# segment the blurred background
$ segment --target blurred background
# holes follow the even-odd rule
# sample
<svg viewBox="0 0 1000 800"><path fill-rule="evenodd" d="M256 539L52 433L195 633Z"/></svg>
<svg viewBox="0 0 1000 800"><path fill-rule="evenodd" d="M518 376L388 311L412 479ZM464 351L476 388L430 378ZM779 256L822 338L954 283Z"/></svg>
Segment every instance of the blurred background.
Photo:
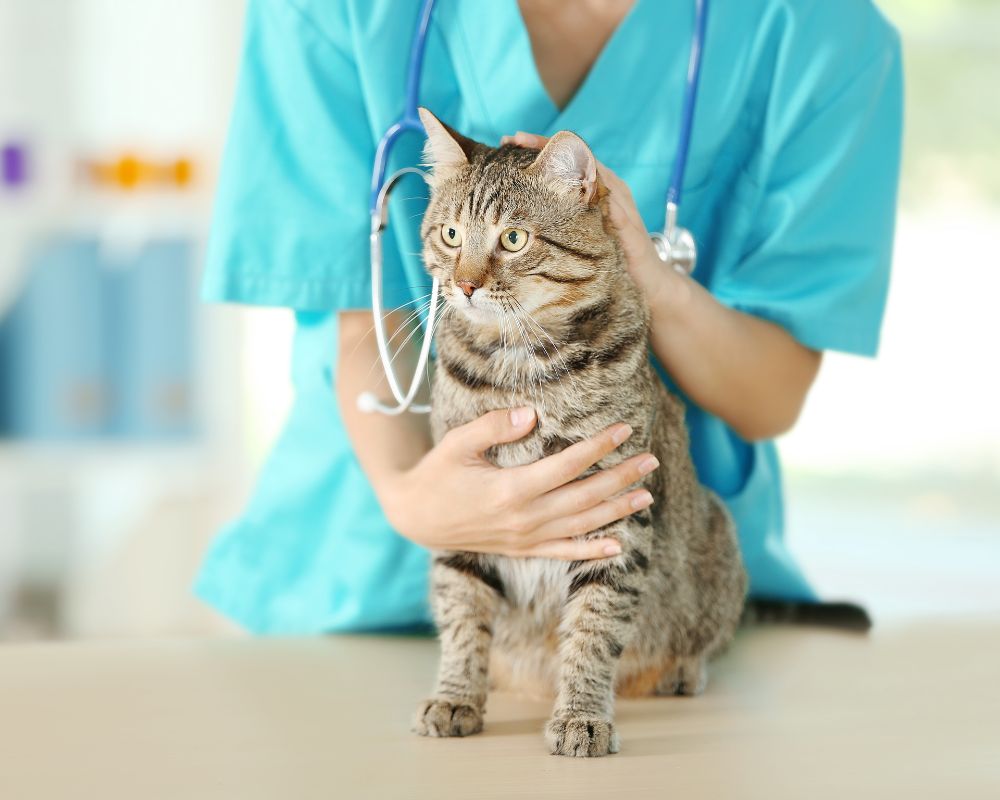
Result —
<svg viewBox="0 0 1000 800"><path fill-rule="evenodd" d="M292 320L289 311L200 306L197 287L216 173L227 124L239 51L243 0L0 0L0 638L11 640L114 636L231 635L235 630L192 599L190 586L201 552L219 526L237 513L291 400L287 376ZM883 0L879 5L902 32L908 85L905 157L893 280L880 357L874 361L829 354L799 427L781 443L788 472L789 533L794 550L822 592L864 600L884 625L929 615L963 617L1000 613L1000 386L998 375L1000 272L1000 4L994 0Z"/></svg>

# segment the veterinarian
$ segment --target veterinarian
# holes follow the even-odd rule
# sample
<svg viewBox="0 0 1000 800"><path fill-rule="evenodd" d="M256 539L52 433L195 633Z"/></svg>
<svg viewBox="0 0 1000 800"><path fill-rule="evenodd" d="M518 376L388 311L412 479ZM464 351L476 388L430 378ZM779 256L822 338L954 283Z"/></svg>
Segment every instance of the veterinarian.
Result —
<svg viewBox="0 0 1000 800"><path fill-rule="evenodd" d="M439 1L430 23L419 102L474 139L495 144L507 135L530 147L563 128L578 132L598 155L632 276L646 292L652 315L651 346L666 383L686 398L693 456L701 481L719 493L735 517L754 596L806 600L816 597L785 545L780 467L772 439L793 427L826 349L874 356L887 292L900 154L902 81L898 37L869 0L716 0L709 19L680 220L699 243L699 264L692 278L663 268L646 233L662 227L664 195L674 155L695 11L691 0L595 0L571 4L553 0ZM249 0L242 67L209 246L203 292L209 300L291 308L297 321L293 360L294 406L242 516L219 534L203 564L196 590L205 601L252 631L284 633L404 628L427 623L427 549L438 547L581 559L614 553L614 541L577 542L572 537L630 513L615 497L633 479L626 465L591 479L589 498L567 510L568 483L619 443L606 434L514 472L490 467L481 454L493 444L526 436L536 421L532 409L499 410L453 432L432 449L425 415L384 416L361 413L354 402L361 391L388 392L376 379L368 245L370 172L379 136L400 114L419 0ZM418 225L426 191L415 177L411 191L400 188L384 243L386 308L399 307L390 331L420 304L430 285L419 259ZM396 149L390 169L420 163L421 137L412 135Z"/></svg>

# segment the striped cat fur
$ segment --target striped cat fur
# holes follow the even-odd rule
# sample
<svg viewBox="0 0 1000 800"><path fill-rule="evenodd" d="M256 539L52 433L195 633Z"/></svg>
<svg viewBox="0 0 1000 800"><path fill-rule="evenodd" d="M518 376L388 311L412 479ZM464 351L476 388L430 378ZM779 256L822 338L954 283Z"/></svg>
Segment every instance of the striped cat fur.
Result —
<svg viewBox="0 0 1000 800"><path fill-rule="evenodd" d="M662 465L643 480L655 504L594 534L617 537L624 552L609 559L580 562L514 558L465 552L435 552L432 569L432 606L440 637L441 657L436 689L415 713L414 731L428 736L463 736L481 731L489 685L554 694L554 710L544 732L550 753L594 757L617 752L620 742L613 723L614 695L697 694L706 686L706 661L728 643L740 619L747 584L731 520L721 501L698 483L691 461L682 402L669 393L651 366L648 354L648 313L642 296L625 269L623 254L608 217L607 192L597 176L595 158L580 137L565 131L554 136L541 152L509 145L491 148L461 136L422 109L428 135L427 160L433 168L431 199L421 227L424 260L429 273L440 278L446 304L436 335L438 358L433 382L431 423L435 439L491 410L529 405L537 410L537 425L527 438L491 449L489 459L501 468L528 464L623 421L632 426L632 437L594 468L607 468L641 452L652 452ZM520 241L501 243L513 230Z"/></svg>

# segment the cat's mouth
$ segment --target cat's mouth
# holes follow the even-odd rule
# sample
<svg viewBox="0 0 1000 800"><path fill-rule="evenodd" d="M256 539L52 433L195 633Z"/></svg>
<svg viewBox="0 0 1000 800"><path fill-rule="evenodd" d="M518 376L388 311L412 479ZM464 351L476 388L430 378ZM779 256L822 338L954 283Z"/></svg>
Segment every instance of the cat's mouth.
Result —
<svg viewBox="0 0 1000 800"><path fill-rule="evenodd" d="M456 308L472 321L481 322L495 321L502 311L496 301L486 295L483 290L479 290L468 296L458 289L451 293L449 300L452 306Z"/></svg>
<svg viewBox="0 0 1000 800"><path fill-rule="evenodd" d="M495 322L500 315L500 310L491 305L478 305L466 303L462 306L461 310L470 321L483 324L490 322Z"/></svg>

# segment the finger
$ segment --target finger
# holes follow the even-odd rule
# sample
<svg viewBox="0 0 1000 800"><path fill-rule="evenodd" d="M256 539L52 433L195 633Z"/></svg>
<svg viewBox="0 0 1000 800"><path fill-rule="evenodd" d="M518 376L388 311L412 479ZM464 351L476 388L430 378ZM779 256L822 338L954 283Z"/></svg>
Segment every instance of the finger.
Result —
<svg viewBox="0 0 1000 800"><path fill-rule="evenodd" d="M618 555L622 552L621 546L615 539L605 538L590 540L583 540L566 538L543 542L521 551L511 554L517 557L538 557L569 561L582 561L606 558Z"/></svg>
<svg viewBox="0 0 1000 800"><path fill-rule="evenodd" d="M632 434L632 428L626 424L617 424L592 438L572 445L559 453L549 456L531 464L510 469L512 480L529 491L529 495L540 496L573 480L614 450L624 442Z"/></svg>
<svg viewBox="0 0 1000 800"><path fill-rule="evenodd" d="M554 520L561 519L592 508L619 494L628 487L636 483L659 466L658 459L647 453L633 457L610 469L603 470L581 481L576 481L555 490L537 500L530 512L535 520L535 527L540 527Z"/></svg>
<svg viewBox="0 0 1000 800"><path fill-rule="evenodd" d="M609 204L610 217L620 236L632 238L640 235L644 237L647 233L645 226L641 219L636 217L634 210L629 208L626 203L612 195Z"/></svg>
<svg viewBox="0 0 1000 800"><path fill-rule="evenodd" d="M645 227L637 227L628 220L616 219L613 214L611 220L618 234L620 243L623 249L626 260L626 265L630 272L635 272L635 268L640 265L650 256L655 256L655 249L649 234Z"/></svg>
<svg viewBox="0 0 1000 800"><path fill-rule="evenodd" d="M520 131L511 136L502 137L501 144L510 143L523 147L535 149L542 149L548 141L548 137Z"/></svg>
<svg viewBox="0 0 1000 800"><path fill-rule="evenodd" d="M602 181L611 193L612 198L616 199L622 207L630 212L629 216L635 219L641 219L630 186L612 170L598 161L598 172Z"/></svg>
<svg viewBox="0 0 1000 800"><path fill-rule="evenodd" d="M602 162L597 161L597 171L603 183L610 189L616 189L620 192L626 192L630 193L628 186L614 171Z"/></svg>
<svg viewBox="0 0 1000 800"><path fill-rule="evenodd" d="M441 443L445 447L467 456L478 456L494 445L515 441L526 435L535 426L536 414L533 408L526 407L509 410L499 410L487 413L466 424L452 429L446 434Z"/></svg>
<svg viewBox="0 0 1000 800"><path fill-rule="evenodd" d="M629 187L625 182L615 176L608 186L610 193L609 198L611 202L613 217L616 213L620 217L620 221L640 229L645 233L645 226Z"/></svg>
<svg viewBox="0 0 1000 800"><path fill-rule="evenodd" d="M537 529L532 535L534 541L561 539L580 536L627 517L652 505L653 499L649 491L642 488L604 502L594 507L570 516L557 519Z"/></svg>
<svg viewBox="0 0 1000 800"><path fill-rule="evenodd" d="M612 191L609 197L610 203L615 209L615 213L619 213L623 220L631 224L635 224L641 222L641 218L633 200L622 193Z"/></svg>
<svg viewBox="0 0 1000 800"><path fill-rule="evenodd" d="M609 217L619 236L630 269L651 253L655 253L646 226L632 200L613 194L609 197Z"/></svg>

